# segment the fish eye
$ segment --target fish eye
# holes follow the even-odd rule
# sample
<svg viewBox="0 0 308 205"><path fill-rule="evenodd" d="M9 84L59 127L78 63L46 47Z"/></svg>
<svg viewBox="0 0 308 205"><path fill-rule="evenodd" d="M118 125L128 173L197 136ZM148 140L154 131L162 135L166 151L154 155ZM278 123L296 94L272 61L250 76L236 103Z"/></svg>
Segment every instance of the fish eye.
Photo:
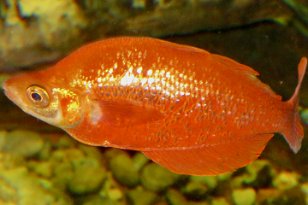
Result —
<svg viewBox="0 0 308 205"><path fill-rule="evenodd" d="M40 107L47 107L49 104L49 96L47 92L44 88L41 87L36 85L33 85L27 88L27 95L29 99L35 106Z"/></svg>

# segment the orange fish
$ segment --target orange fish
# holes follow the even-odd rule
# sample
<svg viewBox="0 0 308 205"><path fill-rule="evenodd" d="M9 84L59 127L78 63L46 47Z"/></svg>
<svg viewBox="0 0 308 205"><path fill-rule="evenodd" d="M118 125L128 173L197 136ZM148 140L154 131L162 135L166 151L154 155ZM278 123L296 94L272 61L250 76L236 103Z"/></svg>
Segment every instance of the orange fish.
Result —
<svg viewBox="0 0 308 205"><path fill-rule="evenodd" d="M303 56L298 67L298 84L292 98L285 102L266 85L257 78L258 73L251 68L226 57L210 53L204 50L151 38L139 37L120 37L95 42L82 47L48 69L16 75L6 81L3 86L7 96L24 111L48 123L63 129L77 140L90 145L112 147L141 151L152 160L176 173L196 175L213 175L230 171L246 165L257 158L273 135L278 132L282 134L294 152L299 151L304 134L297 110L299 89L306 69L307 59Z"/></svg>

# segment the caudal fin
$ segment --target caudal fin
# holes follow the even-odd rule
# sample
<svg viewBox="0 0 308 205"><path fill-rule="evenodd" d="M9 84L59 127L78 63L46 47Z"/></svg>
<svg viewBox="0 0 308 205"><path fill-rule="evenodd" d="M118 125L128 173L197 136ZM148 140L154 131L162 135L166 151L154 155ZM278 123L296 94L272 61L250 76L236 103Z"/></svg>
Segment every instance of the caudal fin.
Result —
<svg viewBox="0 0 308 205"><path fill-rule="evenodd" d="M300 117L298 113L298 104L299 96L298 98L299 91L301 87L302 81L304 77L306 71L307 63L307 59L306 57L302 57L298 65L298 82L297 86L293 95L286 103L287 103L289 108L288 119L286 123L285 128L282 132L284 136L292 150L296 153L300 150L301 144L301 142L304 136L304 132Z"/></svg>

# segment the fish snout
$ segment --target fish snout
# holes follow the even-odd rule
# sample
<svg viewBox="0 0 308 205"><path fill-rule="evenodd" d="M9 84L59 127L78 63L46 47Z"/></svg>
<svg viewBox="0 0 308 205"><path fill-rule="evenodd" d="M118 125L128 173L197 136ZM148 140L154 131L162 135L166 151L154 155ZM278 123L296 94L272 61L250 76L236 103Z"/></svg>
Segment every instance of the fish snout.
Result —
<svg viewBox="0 0 308 205"><path fill-rule="evenodd" d="M10 83L9 80L11 79L4 79L2 83L2 85L1 85L3 90L7 90L8 87Z"/></svg>
<svg viewBox="0 0 308 205"><path fill-rule="evenodd" d="M15 101L20 101L17 99L21 98L21 97L18 91L18 85L16 83L14 78L9 78L2 83L2 88L4 91L4 93L12 102L17 103L19 103Z"/></svg>
<svg viewBox="0 0 308 205"><path fill-rule="evenodd" d="M12 90L12 86L10 80L11 79L9 79L5 80L2 84L2 89L4 90L4 94L10 99L14 98L13 97L11 90Z"/></svg>

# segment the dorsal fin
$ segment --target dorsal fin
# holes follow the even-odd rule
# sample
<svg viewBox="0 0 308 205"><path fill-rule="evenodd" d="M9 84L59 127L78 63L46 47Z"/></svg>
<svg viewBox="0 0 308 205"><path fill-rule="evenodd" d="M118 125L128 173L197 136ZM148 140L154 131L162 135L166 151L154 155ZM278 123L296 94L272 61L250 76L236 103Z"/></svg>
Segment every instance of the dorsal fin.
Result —
<svg viewBox="0 0 308 205"><path fill-rule="evenodd" d="M251 81L257 86L265 91L270 95L273 97L278 99L281 100L281 96L277 95L268 85L264 83L259 79L256 77L260 74L252 68L243 64L237 62L227 57L221 56L216 54L212 54L213 59L214 57L214 62L219 64L227 69L231 69L237 71L242 74L243 74Z"/></svg>
<svg viewBox="0 0 308 205"><path fill-rule="evenodd" d="M249 75L258 76L259 74L259 73L250 67L240 63L227 57L216 54L212 54L212 57L217 61L223 64L227 67L238 70L239 71L245 73Z"/></svg>

